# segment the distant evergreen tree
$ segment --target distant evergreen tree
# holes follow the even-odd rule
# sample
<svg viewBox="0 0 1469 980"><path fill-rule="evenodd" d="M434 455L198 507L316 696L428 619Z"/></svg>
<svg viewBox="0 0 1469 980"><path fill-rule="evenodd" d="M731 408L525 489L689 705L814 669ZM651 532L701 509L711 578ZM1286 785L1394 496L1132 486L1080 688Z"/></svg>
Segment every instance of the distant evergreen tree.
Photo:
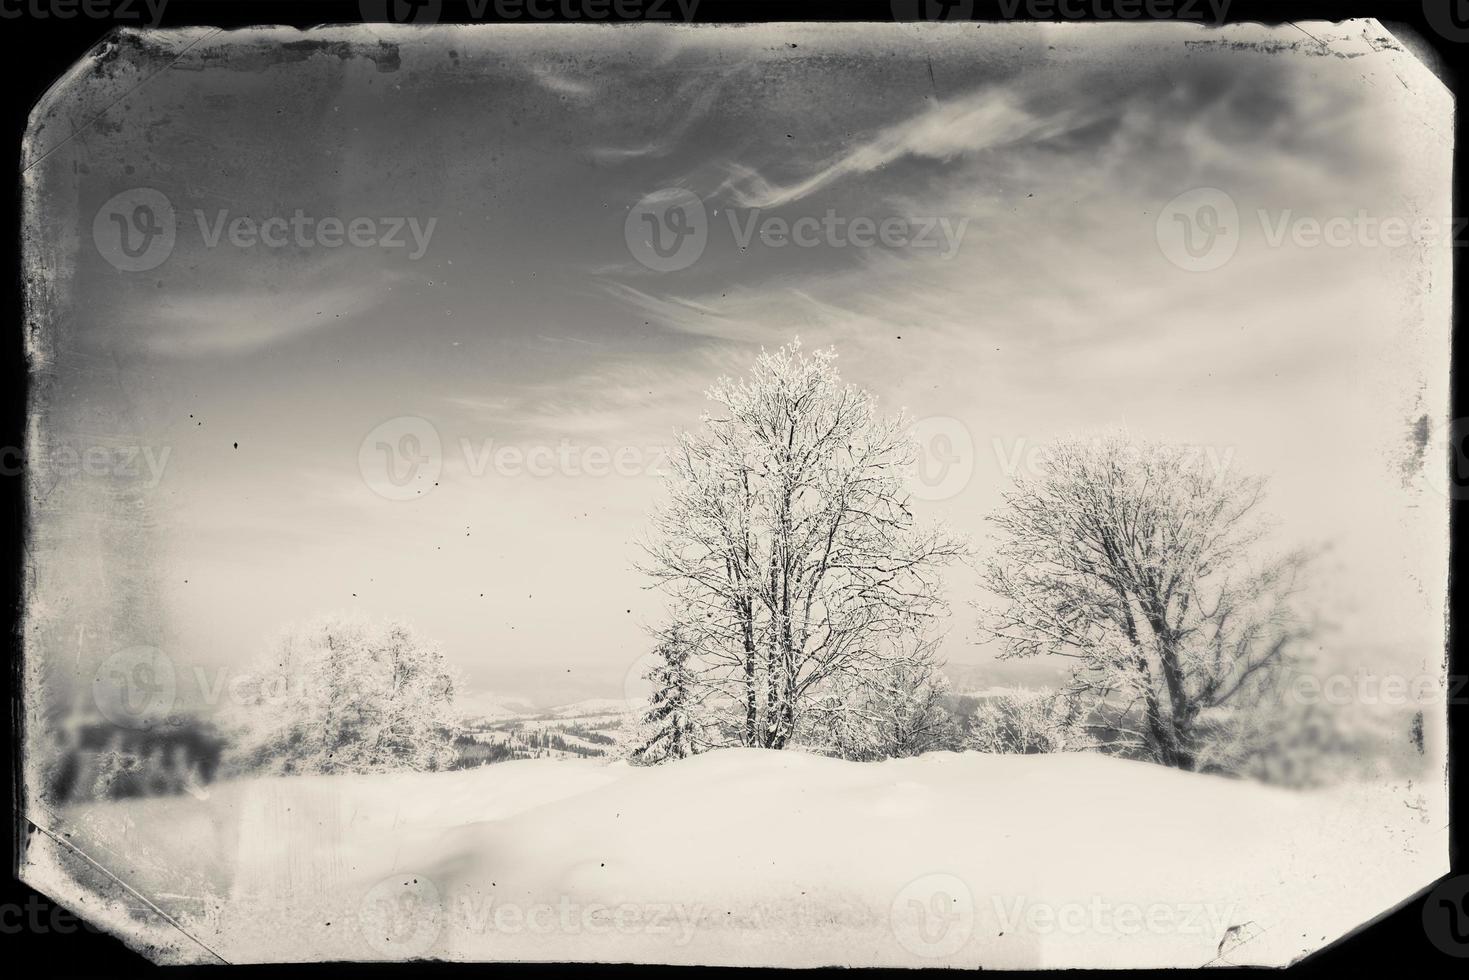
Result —
<svg viewBox="0 0 1469 980"><path fill-rule="evenodd" d="M647 675L655 687L647 709L641 720L643 730L638 744L632 753L632 761L645 764L653 764L667 760L687 758L696 752L696 727L693 717L694 688L689 670L689 648L676 627L664 636L655 651L657 659Z"/></svg>

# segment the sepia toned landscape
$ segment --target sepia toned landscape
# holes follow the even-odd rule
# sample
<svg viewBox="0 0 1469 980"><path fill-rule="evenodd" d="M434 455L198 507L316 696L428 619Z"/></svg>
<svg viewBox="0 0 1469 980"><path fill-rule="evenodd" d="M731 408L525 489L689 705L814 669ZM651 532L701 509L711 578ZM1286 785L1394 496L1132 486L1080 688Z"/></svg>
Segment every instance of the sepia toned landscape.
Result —
<svg viewBox="0 0 1469 980"><path fill-rule="evenodd" d="M1452 97L1406 43L1372 20L1310 25L793 24L744 26L393 26L115 31L36 106L24 151L30 399L24 722L25 881L160 963L407 960L1020 969L1286 965L1327 947L1447 871L1445 604L1449 501L1463 495L1448 407Z"/></svg>

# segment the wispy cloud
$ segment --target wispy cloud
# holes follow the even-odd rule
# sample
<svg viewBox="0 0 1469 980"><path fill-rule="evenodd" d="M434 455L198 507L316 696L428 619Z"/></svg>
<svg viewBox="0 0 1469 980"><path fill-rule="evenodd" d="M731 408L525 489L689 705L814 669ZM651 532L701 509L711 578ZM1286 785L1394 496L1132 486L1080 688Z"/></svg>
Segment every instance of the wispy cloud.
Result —
<svg viewBox="0 0 1469 980"><path fill-rule="evenodd" d="M1091 114L1072 105L1041 116L1022 108L1015 96L991 86L962 98L932 106L912 118L882 130L872 138L828 163L809 176L784 184L773 183L752 168L736 164L720 191L728 191L739 206L768 208L791 204L845 178L869 174L908 156L944 160L968 153L1049 138L1092 120Z"/></svg>
<svg viewBox="0 0 1469 980"><path fill-rule="evenodd" d="M371 310L383 300L391 287L383 278L367 282L291 286L273 289L243 288L227 291L211 288L169 295L155 306L136 310L146 349L155 354L169 357L194 358L248 353L319 330L326 329Z"/></svg>
<svg viewBox="0 0 1469 980"><path fill-rule="evenodd" d="M596 90L594 84L588 80L574 78L566 74L555 72L541 66L537 66L532 69L533 76L544 88L557 94L583 99L592 96Z"/></svg>
<svg viewBox="0 0 1469 980"><path fill-rule="evenodd" d="M643 142L620 146L609 145L594 147L590 150L591 157L600 164L615 165L640 160L653 160L665 157L683 144L691 129L707 117L731 79L731 75L718 75L708 78L699 78L686 83L668 102L669 108L654 117L658 137Z"/></svg>

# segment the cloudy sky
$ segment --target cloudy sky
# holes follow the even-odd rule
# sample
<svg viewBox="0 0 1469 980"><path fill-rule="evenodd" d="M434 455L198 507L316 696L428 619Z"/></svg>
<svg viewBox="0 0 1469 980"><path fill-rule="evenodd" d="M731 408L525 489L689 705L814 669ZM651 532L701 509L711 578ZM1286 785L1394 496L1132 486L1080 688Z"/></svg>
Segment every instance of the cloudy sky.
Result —
<svg viewBox="0 0 1469 980"><path fill-rule="evenodd" d="M143 446L168 455L156 485L144 475L99 505L98 477L63 471L38 515L37 587L56 661L82 663L134 643L164 648L181 668L214 671L251 660L283 625L334 610L403 617L440 642L477 690L526 695L546 703L619 694L661 605L634 570L635 542L659 490L654 449L705 410L701 391L720 374L742 374L762 345L836 346L844 376L931 424L932 451L960 455L921 511L983 541L985 515L1032 449L1056 434L1113 426L1208 447L1225 464L1271 475L1279 544L1331 544L1314 586L1345 642L1436 664L1443 501L1412 468L1416 420L1443 415L1447 279L1440 247L1382 244L1359 229L1329 245L1281 229L1341 217L1446 219L1451 120L1444 91L1375 24L1204 32L1182 27L790 26L721 30L341 29L304 41L292 32L161 35L62 83L27 146L45 253L57 257L38 417L53 446ZM176 217L173 246L156 267L132 272L105 250L119 194L130 222L140 187L163 194ZM290 218L299 210L405 243L327 246L329 225L277 246L230 234L227 221ZM675 220L647 197L699 201L702 253L659 270L638 230ZM951 660L994 664L972 639L973 573L952 575ZM381 443L430 456L408 497L373 465ZM746 231L830 215L844 232L803 245ZM502 446L571 455L540 476L493 461ZM923 243L852 245L860 219L922 235ZM597 475L601 450L621 456L630 475Z"/></svg>

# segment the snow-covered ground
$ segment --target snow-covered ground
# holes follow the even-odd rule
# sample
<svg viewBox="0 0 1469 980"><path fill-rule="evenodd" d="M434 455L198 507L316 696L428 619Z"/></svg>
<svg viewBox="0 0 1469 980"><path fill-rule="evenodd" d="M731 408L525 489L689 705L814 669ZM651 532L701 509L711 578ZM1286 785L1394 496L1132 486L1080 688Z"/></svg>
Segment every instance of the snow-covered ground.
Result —
<svg viewBox="0 0 1469 980"><path fill-rule="evenodd" d="M206 800L190 796L89 805L58 815L75 842L226 960L434 958L794 965L945 965L1005 968L1285 963L1322 946L1397 903L1447 869L1443 797L1427 786L1359 784L1303 794L1093 755L1011 756L942 753L863 765L798 753L739 749L648 769L590 762L521 761L450 773L235 781L211 787Z"/></svg>

